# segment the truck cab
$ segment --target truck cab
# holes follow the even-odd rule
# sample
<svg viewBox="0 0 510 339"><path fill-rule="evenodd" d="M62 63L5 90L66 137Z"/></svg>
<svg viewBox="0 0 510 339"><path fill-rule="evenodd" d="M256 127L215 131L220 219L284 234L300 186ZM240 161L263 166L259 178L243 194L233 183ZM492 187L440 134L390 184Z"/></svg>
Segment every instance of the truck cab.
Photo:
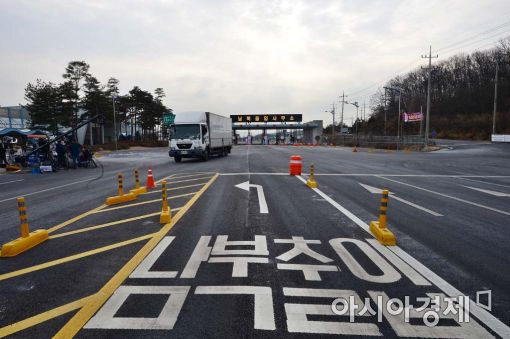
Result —
<svg viewBox="0 0 510 339"><path fill-rule="evenodd" d="M176 114L175 122L170 127L169 152L169 156L174 158L175 162L181 162L182 158L200 158L206 162L211 154L216 154L222 156L226 156L231 151L232 143L232 138L231 119L208 112L187 112Z"/></svg>

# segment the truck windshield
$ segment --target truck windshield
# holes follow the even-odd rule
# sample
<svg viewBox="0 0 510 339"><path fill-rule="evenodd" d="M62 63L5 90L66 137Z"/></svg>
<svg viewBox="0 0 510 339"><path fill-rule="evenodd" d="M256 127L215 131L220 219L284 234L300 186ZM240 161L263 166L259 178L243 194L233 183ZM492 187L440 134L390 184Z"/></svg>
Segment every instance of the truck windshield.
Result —
<svg viewBox="0 0 510 339"><path fill-rule="evenodd" d="M170 131L172 140L173 139L182 139L199 140L200 138L200 125L196 124L182 124L178 125L172 125Z"/></svg>

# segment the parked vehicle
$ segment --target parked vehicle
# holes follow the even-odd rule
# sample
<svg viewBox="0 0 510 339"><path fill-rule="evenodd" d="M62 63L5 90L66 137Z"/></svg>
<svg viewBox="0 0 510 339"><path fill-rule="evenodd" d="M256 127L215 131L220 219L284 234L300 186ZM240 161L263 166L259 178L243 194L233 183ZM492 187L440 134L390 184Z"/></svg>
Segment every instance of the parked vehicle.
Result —
<svg viewBox="0 0 510 339"><path fill-rule="evenodd" d="M204 161L208 161L210 155L226 156L231 152L232 144L232 123L230 118L208 112L186 112L176 114L174 124L170 126L169 156L174 158L175 162L181 162L182 158L200 158Z"/></svg>

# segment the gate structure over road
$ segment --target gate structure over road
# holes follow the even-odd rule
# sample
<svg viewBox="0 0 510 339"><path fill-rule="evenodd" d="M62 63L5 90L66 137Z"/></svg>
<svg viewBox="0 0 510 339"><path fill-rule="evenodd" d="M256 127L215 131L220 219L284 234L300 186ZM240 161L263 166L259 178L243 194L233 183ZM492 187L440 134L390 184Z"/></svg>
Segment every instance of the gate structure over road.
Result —
<svg viewBox="0 0 510 339"><path fill-rule="evenodd" d="M267 130L303 130L303 142L308 143L315 143L315 137L322 135L323 127L323 120L316 120L305 123L302 122L302 114L254 114L252 115L239 114L235 115L231 115L232 123L232 128L234 133L239 130L263 130L263 136L267 135Z"/></svg>

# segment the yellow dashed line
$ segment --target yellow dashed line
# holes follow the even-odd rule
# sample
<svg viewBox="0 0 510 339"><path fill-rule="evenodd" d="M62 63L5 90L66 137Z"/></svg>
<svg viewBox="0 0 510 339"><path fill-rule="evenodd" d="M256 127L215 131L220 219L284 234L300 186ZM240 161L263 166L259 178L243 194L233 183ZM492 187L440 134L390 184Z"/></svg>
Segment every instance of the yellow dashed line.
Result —
<svg viewBox="0 0 510 339"><path fill-rule="evenodd" d="M171 222L167 224L150 240L139 250L137 254L130 259L101 289L97 294L98 297L92 302L87 304L76 313L60 330L53 338L67 338L74 337L78 332L99 309L121 284L155 247L200 197L212 184L217 179L218 175L217 173L193 198L189 200L187 204L173 217Z"/></svg>
<svg viewBox="0 0 510 339"><path fill-rule="evenodd" d="M8 279L50 267L65 263L107 251L128 245L145 240L151 238L158 233L157 232L146 235L117 243L99 248L92 250L80 253L66 257L51 261L41 264L29 267L19 270L3 274L0 275L0 281Z"/></svg>
<svg viewBox="0 0 510 339"><path fill-rule="evenodd" d="M31 327L62 315L73 311L78 309L82 307L86 304L93 301L93 299L97 295L93 295L80 299L64 305L39 314L25 319L13 324L0 328L0 338L7 336Z"/></svg>

